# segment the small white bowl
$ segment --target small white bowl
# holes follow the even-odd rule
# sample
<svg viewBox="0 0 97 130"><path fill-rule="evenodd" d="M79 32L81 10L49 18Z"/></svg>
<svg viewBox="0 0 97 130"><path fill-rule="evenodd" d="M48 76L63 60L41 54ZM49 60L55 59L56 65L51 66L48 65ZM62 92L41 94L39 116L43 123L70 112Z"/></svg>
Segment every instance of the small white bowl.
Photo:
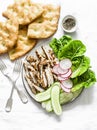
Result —
<svg viewBox="0 0 97 130"><path fill-rule="evenodd" d="M65 32L70 33L75 32L77 28L77 21L75 17L71 15L67 15L63 18L62 23L62 27ZM74 21L74 25L70 28L68 29L64 26L65 22L69 19L75 20ZM68 26L69 26L69 25L68 24Z"/></svg>

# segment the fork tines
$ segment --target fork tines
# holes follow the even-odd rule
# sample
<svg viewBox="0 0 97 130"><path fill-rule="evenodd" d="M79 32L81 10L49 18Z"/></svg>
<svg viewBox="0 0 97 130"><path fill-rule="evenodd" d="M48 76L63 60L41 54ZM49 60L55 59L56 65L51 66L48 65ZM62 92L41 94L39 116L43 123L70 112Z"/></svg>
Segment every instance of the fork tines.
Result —
<svg viewBox="0 0 97 130"><path fill-rule="evenodd" d="M0 61L0 69L1 71L6 68L6 66L2 60L1 58Z"/></svg>
<svg viewBox="0 0 97 130"><path fill-rule="evenodd" d="M17 59L15 62L15 63L14 67L13 72L15 71L19 72L17 71L20 71L22 64L22 63L21 59Z"/></svg>

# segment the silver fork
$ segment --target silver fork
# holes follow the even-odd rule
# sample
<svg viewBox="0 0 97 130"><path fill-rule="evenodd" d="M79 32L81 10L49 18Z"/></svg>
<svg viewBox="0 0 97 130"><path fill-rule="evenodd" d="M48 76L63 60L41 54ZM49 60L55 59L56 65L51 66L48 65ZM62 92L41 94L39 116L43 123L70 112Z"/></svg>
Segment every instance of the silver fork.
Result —
<svg viewBox="0 0 97 130"><path fill-rule="evenodd" d="M16 84L15 84L19 76L21 67L21 60L17 60L15 63L14 69L13 72L13 80L9 75L9 73L6 66L2 60L0 58L0 69L3 74L4 75L10 80L13 86L12 87L11 93L9 99L8 97L7 103L5 109L7 112L10 112L12 107L12 103L13 101L12 97L14 90L15 89L16 89L18 94L20 98L23 103L27 103L28 101L26 95L20 90L16 87Z"/></svg>

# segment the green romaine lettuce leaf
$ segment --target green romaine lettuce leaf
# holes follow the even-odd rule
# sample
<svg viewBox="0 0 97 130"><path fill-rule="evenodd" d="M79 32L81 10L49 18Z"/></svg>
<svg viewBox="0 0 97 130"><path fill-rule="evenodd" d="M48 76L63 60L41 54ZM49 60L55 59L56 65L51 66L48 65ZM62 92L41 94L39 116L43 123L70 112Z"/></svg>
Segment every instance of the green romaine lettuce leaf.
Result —
<svg viewBox="0 0 97 130"><path fill-rule="evenodd" d="M50 46L53 50L56 56L58 55L58 52L61 45L59 44L58 43L58 42L56 38L53 38L49 45L50 45Z"/></svg>
<svg viewBox="0 0 97 130"><path fill-rule="evenodd" d="M72 89L72 92L76 91L83 87L88 88L93 85L96 81L95 74L92 70L88 69L85 73L80 76L77 77L73 79L70 80L72 80L74 85Z"/></svg>
<svg viewBox="0 0 97 130"><path fill-rule="evenodd" d="M56 56L59 60L61 60L65 58L69 58L72 62L72 69L71 67L73 74L72 72L71 79L73 81L74 87L72 88L72 92L74 92L84 87L87 88L93 85L96 81L95 75L93 71L89 69L90 67L90 59L88 57L84 56L85 51L86 53L86 48L84 44L79 40L73 40L70 36L64 35L63 37L58 40L55 38L50 42L50 46L53 50Z"/></svg>
<svg viewBox="0 0 97 130"><path fill-rule="evenodd" d="M64 46L69 43L72 39L70 36L66 35L65 35L58 40L55 38L53 38L49 45L50 45L50 46L53 50L56 56L58 57L58 52L61 51Z"/></svg>
<svg viewBox="0 0 97 130"><path fill-rule="evenodd" d="M62 36L59 40L58 39L59 43L61 42L63 46L67 44L68 44L68 41L69 43L72 39L71 36L67 35Z"/></svg>
<svg viewBox="0 0 97 130"><path fill-rule="evenodd" d="M89 58L85 56L83 56L79 57L73 58L72 63L72 72L73 72L71 76L71 78L74 78L81 75L86 71L87 71L87 70L90 66L90 59Z"/></svg>
<svg viewBox="0 0 97 130"><path fill-rule="evenodd" d="M81 56L85 53L86 49L85 45L79 40L73 40L71 41L66 45L62 48L62 50L58 52L58 59L68 58L72 60L73 58Z"/></svg>

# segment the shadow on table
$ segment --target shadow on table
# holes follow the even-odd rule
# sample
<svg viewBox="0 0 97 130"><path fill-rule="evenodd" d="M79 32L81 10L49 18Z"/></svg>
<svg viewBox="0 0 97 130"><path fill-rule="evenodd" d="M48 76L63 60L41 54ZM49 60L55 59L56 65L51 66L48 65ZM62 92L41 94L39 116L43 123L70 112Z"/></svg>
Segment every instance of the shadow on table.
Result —
<svg viewBox="0 0 97 130"><path fill-rule="evenodd" d="M87 89L84 89L80 96L75 99L74 101L63 106L63 111L66 111L67 109L67 111L79 106L86 105L88 105L92 103L93 99L94 87L91 87Z"/></svg>
<svg viewBox="0 0 97 130"><path fill-rule="evenodd" d="M78 35L78 33L76 32L72 32L74 33L64 33L64 35L70 35L73 39L77 39Z"/></svg>
<svg viewBox="0 0 97 130"><path fill-rule="evenodd" d="M46 119L47 120L51 118L53 118L57 121L60 122L61 120L61 116L57 116L54 112L48 112L42 107L40 103L36 102L28 93L29 101L32 102L32 105L34 104L35 106L34 107L34 111L32 112L39 113L45 113L43 114L47 116ZM36 107L36 111L35 109ZM33 107L34 106L32 106L32 107Z"/></svg>

